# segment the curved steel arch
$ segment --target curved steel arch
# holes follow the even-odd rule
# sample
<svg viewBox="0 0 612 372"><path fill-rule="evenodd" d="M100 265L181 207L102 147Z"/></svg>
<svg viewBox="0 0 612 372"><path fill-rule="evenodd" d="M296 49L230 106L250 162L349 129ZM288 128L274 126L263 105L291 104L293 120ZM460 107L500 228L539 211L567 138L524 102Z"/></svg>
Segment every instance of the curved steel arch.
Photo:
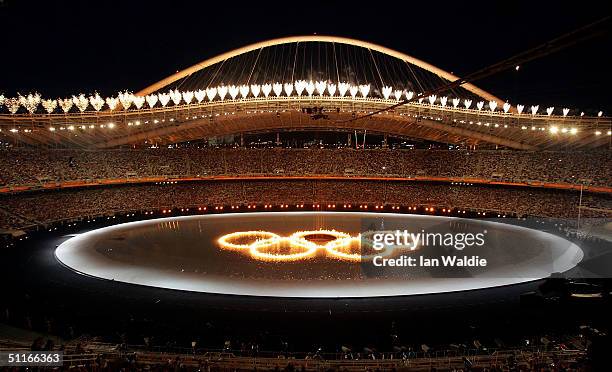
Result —
<svg viewBox="0 0 612 372"><path fill-rule="evenodd" d="M382 46L368 42L349 38L333 36L311 35L306 36L295 36L273 39L252 44L233 50L203 61L167 77L143 89L136 93L138 95L146 95L156 91L184 77L227 59L262 48L267 47L286 44L304 42L322 42L343 44L370 49L407 62L417 66L438 76L444 79L452 82L460 78L450 73L421 60L404 53ZM497 97L469 83L465 83L462 87L478 96L490 101L497 101L499 105L503 105L504 101Z"/></svg>

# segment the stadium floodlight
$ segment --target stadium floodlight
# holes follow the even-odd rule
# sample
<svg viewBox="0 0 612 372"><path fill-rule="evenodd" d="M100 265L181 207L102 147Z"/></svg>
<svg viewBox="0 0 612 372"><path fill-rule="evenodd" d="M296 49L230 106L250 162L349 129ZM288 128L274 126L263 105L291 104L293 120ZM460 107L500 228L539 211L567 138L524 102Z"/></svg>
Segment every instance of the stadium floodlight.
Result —
<svg viewBox="0 0 612 372"><path fill-rule="evenodd" d="M569 108L563 108L562 111L564 117L567 116L570 110Z"/></svg>
<svg viewBox="0 0 612 372"><path fill-rule="evenodd" d="M230 96L232 100L235 100L238 95L240 92L240 88L234 85L230 85L228 88L228 91Z"/></svg>
<svg viewBox="0 0 612 372"><path fill-rule="evenodd" d="M437 96L435 95L429 95L428 100L431 106L432 105L436 102Z"/></svg>
<svg viewBox="0 0 612 372"><path fill-rule="evenodd" d="M272 84L268 83L261 85L262 94L263 92L264 96L265 97L267 98L272 91Z"/></svg>
<svg viewBox="0 0 612 372"><path fill-rule="evenodd" d="M539 108L539 105L534 105L536 106L531 106L531 114L535 116L536 115Z"/></svg>
<svg viewBox="0 0 612 372"><path fill-rule="evenodd" d="M571 128L570 130L570 134L574 135L577 134L577 128Z"/></svg>
<svg viewBox="0 0 612 372"><path fill-rule="evenodd" d="M22 106L26 108L27 111L31 114L33 114L36 110L40 103L41 99L41 97L39 93L36 93L32 94L28 94L26 97L19 95L19 101Z"/></svg>
<svg viewBox="0 0 612 372"><path fill-rule="evenodd" d="M546 110L548 116L551 116L554 110L554 107L548 107Z"/></svg>
<svg viewBox="0 0 612 372"><path fill-rule="evenodd" d="M327 90L329 95L333 97L335 94L337 89L337 85L332 83L328 84L327 85Z"/></svg>
<svg viewBox="0 0 612 372"><path fill-rule="evenodd" d="M182 99L182 95L179 91L175 89L176 90L170 90L169 94L171 99L175 106L180 104Z"/></svg>
<svg viewBox="0 0 612 372"><path fill-rule="evenodd" d="M348 83L344 82L339 82L338 85L338 91L340 96L343 97L346 95L347 91L349 91L350 87L350 86Z"/></svg>
<svg viewBox="0 0 612 372"><path fill-rule="evenodd" d="M72 99L58 99L58 103L60 106L63 112L65 113L69 112L73 105L73 103ZM110 99L115 100L114 102L114 106L117 104L118 100L117 100L113 98ZM109 98L107 98L107 105L109 102ZM115 107L110 107L112 111ZM109 108L111 105L109 103ZM6 106L6 101L5 104Z"/></svg>
<svg viewBox="0 0 612 372"><path fill-rule="evenodd" d="M493 113L497 107L497 101L492 100L490 101L489 102L489 108Z"/></svg>
<svg viewBox="0 0 612 372"><path fill-rule="evenodd" d="M158 99L156 94L151 94L145 97L145 98L147 101L147 103L151 109L152 108L156 106L154 105L157 104Z"/></svg>
<svg viewBox="0 0 612 372"><path fill-rule="evenodd" d="M206 88L206 97L207 97L209 101L211 101L216 97L218 89L216 87Z"/></svg>
<svg viewBox="0 0 612 372"><path fill-rule="evenodd" d="M313 94L315 90L315 85L313 81L311 80L307 82L305 88L307 92L309 97L311 97Z"/></svg>
<svg viewBox="0 0 612 372"><path fill-rule="evenodd" d="M456 108L457 108L460 102L460 99L458 98L453 98L452 101L453 107Z"/></svg>
<svg viewBox="0 0 612 372"><path fill-rule="evenodd" d="M384 99L389 99L390 96L392 92L393 88L390 86L383 86L382 89L382 94Z"/></svg>
<svg viewBox="0 0 612 372"><path fill-rule="evenodd" d="M287 97L291 96L292 93L294 89L294 84L290 83L285 83L283 86L284 91Z"/></svg>
<svg viewBox="0 0 612 372"><path fill-rule="evenodd" d="M298 96L301 96L303 92L307 85L307 82L303 80L297 80L294 85L295 87L296 92Z"/></svg>
<svg viewBox="0 0 612 372"><path fill-rule="evenodd" d="M442 107L445 107L447 103L448 97L444 96L445 97L440 97L440 103Z"/></svg>
<svg viewBox="0 0 612 372"><path fill-rule="evenodd" d="M201 103L204 99L206 96L206 91L201 89L199 89L194 92L194 95L198 103Z"/></svg>
<svg viewBox="0 0 612 372"><path fill-rule="evenodd" d="M170 99L170 95L167 93L159 93L158 96L159 101L162 106L163 107L164 107L169 103ZM108 98L107 100L107 105L108 103Z"/></svg>
<svg viewBox="0 0 612 372"><path fill-rule="evenodd" d="M182 97L183 101L187 104L190 104L194 97L194 92L192 91L184 91L186 92L182 92Z"/></svg>
<svg viewBox="0 0 612 372"><path fill-rule="evenodd" d="M363 85L359 85L359 91L361 94L363 98L367 98L368 95L370 90L370 84L365 84Z"/></svg>
<svg viewBox="0 0 612 372"><path fill-rule="evenodd" d="M601 117L603 115L603 111L599 111L597 115L599 117Z"/></svg>
<svg viewBox="0 0 612 372"><path fill-rule="evenodd" d="M318 81L316 82L315 83L315 88L317 92L320 96L323 96L327 87L327 82L325 81Z"/></svg>
<svg viewBox="0 0 612 372"><path fill-rule="evenodd" d="M277 82L275 83L274 83L272 87L273 89L274 94L278 97L282 94L283 89L283 85L281 83Z"/></svg>
<svg viewBox="0 0 612 372"><path fill-rule="evenodd" d="M403 94L403 91L401 90L396 90L395 89L394 94L395 99L399 101L401 98Z"/></svg>
<svg viewBox="0 0 612 372"><path fill-rule="evenodd" d="M484 103L485 102L481 101L477 103L477 108L479 111L483 109L484 105Z"/></svg>
<svg viewBox="0 0 612 372"><path fill-rule="evenodd" d="M133 100L133 94L127 91L123 92L119 92L118 95L119 102L120 102L124 110L128 110L132 104Z"/></svg>
<svg viewBox="0 0 612 372"><path fill-rule="evenodd" d="M502 108L504 112L504 113L508 113L508 111L509 111L511 107L510 103L506 102L505 102L503 106L502 107Z"/></svg>
<svg viewBox="0 0 612 372"><path fill-rule="evenodd" d="M525 107L525 106L520 104L518 105L517 106L517 111L519 115L522 114L523 111Z"/></svg>
<svg viewBox="0 0 612 372"><path fill-rule="evenodd" d="M42 105L44 109L45 109L47 113L52 113L57 107L57 101L53 99L49 99L47 100L43 99L42 101ZM102 100L102 105L104 104L104 100Z"/></svg>
<svg viewBox="0 0 612 372"><path fill-rule="evenodd" d="M19 99L17 98L5 98L4 103L4 104L7 108L11 114L15 114L18 110L20 106ZM72 101L68 100L70 103L70 108L72 105ZM62 100L58 100L59 103Z"/></svg>
<svg viewBox="0 0 612 372"><path fill-rule="evenodd" d="M356 96L359 90L358 86L355 86L351 85L349 89L349 92L352 98L354 99Z"/></svg>
<svg viewBox="0 0 612 372"><path fill-rule="evenodd" d="M406 95L407 100L411 100L414 96L414 92L410 91L408 91L407 90Z"/></svg>
<svg viewBox="0 0 612 372"><path fill-rule="evenodd" d="M241 95L243 99L247 98L247 97L249 93L249 86L247 85L242 85L239 87L240 95Z"/></svg>
<svg viewBox="0 0 612 372"><path fill-rule="evenodd" d="M549 129L550 133L555 134L557 134L559 130L560 129L556 126L551 126Z"/></svg>
<svg viewBox="0 0 612 372"><path fill-rule="evenodd" d="M95 93L95 95L89 97L89 101L91 105L94 109L96 111L100 111L102 107L103 107L105 102L103 98L97 93Z"/></svg>
<svg viewBox="0 0 612 372"><path fill-rule="evenodd" d="M137 109L141 109L145 102L145 97L141 96L134 96L133 99L133 103L136 108ZM193 99L193 96L192 97Z"/></svg>
<svg viewBox="0 0 612 372"><path fill-rule="evenodd" d="M258 84L251 84L250 87L252 95L256 98L258 97L261 91L261 86Z"/></svg>
<svg viewBox="0 0 612 372"><path fill-rule="evenodd" d="M469 109L471 107L472 101L471 99L464 99L464 105L466 109Z"/></svg>
<svg viewBox="0 0 612 372"><path fill-rule="evenodd" d="M89 105L89 101L85 96L84 94L80 94L79 96L72 96L72 100L74 104L79 110L80 112L84 112L87 108Z"/></svg>
<svg viewBox="0 0 612 372"><path fill-rule="evenodd" d="M224 85L222 85L217 87L217 92L219 96L219 98L223 101L227 95L228 91L228 87Z"/></svg>

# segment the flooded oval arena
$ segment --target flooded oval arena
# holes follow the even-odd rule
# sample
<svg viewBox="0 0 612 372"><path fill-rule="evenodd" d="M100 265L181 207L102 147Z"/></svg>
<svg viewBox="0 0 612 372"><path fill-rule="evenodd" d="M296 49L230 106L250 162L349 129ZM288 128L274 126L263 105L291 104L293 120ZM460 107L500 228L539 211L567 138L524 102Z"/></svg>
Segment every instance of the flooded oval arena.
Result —
<svg viewBox="0 0 612 372"><path fill-rule="evenodd" d="M537 230L500 222L439 216L381 213L339 212L277 212L243 213L174 217L126 223L93 230L77 235L63 242L55 251L56 258L64 265L81 274L114 281L167 289L231 295L306 298L356 298L429 294L488 288L521 283L544 278L572 269L582 260L583 252L578 246L558 236ZM381 250L371 249L376 232L408 231L415 234L453 234L462 238L467 234L483 234L484 245L471 247L426 244L424 239L416 238L412 247L396 244Z"/></svg>

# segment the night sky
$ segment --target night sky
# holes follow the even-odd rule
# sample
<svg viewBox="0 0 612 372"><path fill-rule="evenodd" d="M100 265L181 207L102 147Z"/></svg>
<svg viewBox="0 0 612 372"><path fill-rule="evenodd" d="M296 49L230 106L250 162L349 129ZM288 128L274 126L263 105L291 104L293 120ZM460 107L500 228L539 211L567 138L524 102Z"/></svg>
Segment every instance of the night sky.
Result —
<svg viewBox="0 0 612 372"><path fill-rule="evenodd" d="M507 1L471 2L465 1L373 2L289 1L276 3L260 1L243 2L219 1L179 2L44 1L0 0L1 67L0 92L9 95L39 91L46 97L65 96L96 91L109 95L124 89L136 91L176 71L223 52L258 41L285 36L316 33L350 37L369 41L404 52L459 75L474 71L608 15L607 2L573 2ZM609 90L612 61L612 36L606 35L522 66L519 72L512 70L475 83L500 97L518 103L561 106L592 111L604 109L608 115L612 109Z"/></svg>

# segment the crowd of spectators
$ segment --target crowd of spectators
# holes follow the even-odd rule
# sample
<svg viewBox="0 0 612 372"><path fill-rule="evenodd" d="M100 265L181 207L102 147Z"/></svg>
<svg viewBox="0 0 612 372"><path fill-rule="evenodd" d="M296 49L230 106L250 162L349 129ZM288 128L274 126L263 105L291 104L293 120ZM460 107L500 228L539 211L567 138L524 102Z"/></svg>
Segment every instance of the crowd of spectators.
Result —
<svg viewBox="0 0 612 372"><path fill-rule="evenodd" d="M112 150L87 151L83 150L12 149L0 151L0 185L28 185L59 181L132 178L155 176L168 176L185 177L192 176L269 174L280 175L373 175L396 176L469 177L520 182L538 181L605 186L612 186L612 151L566 152L480 151L471 152L455 150L401 150L309 149L285 149L281 148L261 149L226 149L168 148L162 149Z"/></svg>
<svg viewBox="0 0 612 372"><path fill-rule="evenodd" d="M369 211L381 205L390 210L394 206L429 208L478 211L525 216L537 216L572 219L577 218L580 192L522 187L485 186L422 182L343 180L251 180L247 181L226 181L182 182L170 184L146 184L33 192L0 196L0 227L16 228L62 220L78 219L129 211L148 211L158 213L163 209L197 208L221 206L247 208L256 204L262 210L264 205L272 205L277 209L281 204L293 207L304 204L308 209L317 204L324 210L331 204L338 210L349 203L352 207L369 204ZM612 208L612 196L605 194L583 193L581 217L606 217Z"/></svg>

